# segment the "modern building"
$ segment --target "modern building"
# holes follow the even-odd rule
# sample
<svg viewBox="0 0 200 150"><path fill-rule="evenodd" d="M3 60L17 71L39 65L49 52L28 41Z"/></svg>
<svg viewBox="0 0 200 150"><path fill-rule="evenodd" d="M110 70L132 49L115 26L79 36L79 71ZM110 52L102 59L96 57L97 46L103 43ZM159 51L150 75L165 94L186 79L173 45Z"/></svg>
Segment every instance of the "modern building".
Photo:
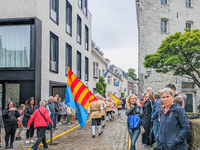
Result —
<svg viewBox="0 0 200 150"><path fill-rule="evenodd" d="M186 111L193 112L197 112L197 106L199 106L200 97L200 91L199 89L190 78L187 77L185 78L174 76L170 73L166 74L156 73L154 69L146 69L143 64L145 55L155 53L163 40L170 35L176 32L184 32L184 28L188 27L191 29L200 28L200 20L198 16L200 15L199 9L200 7L200 1L190 0L160 0L162 1L154 0L149 1L143 0L136 0L137 16L139 43L138 61L139 75L139 94L143 95L146 91L147 87L153 87L153 92L157 92L168 84L171 83L175 84L179 92L183 92L187 94L187 98L188 96L186 107Z"/></svg>
<svg viewBox="0 0 200 150"><path fill-rule="evenodd" d="M99 78L100 76L104 78L105 80L106 85L107 83L107 76L104 76L106 72L108 64L110 63L110 60L107 58L102 57L104 56L103 50L102 52L99 47L95 45L97 44L92 40L91 44L92 50L91 49L92 56L93 72L93 81L92 79L93 83L92 87L93 89L93 93L97 92L96 91L96 83L99 82Z"/></svg>
<svg viewBox="0 0 200 150"><path fill-rule="evenodd" d="M64 96L67 80L67 70L66 66L69 66L70 68L85 85L92 89L93 72L91 56L91 15L87 7L87 0L21 0L19 3L14 0L1 0L0 7L1 5L0 16L0 109L4 109L7 102L12 100L18 107L20 103L24 103L28 98L34 96L37 100L46 99L51 95L60 94L61 98L64 98Z"/></svg>

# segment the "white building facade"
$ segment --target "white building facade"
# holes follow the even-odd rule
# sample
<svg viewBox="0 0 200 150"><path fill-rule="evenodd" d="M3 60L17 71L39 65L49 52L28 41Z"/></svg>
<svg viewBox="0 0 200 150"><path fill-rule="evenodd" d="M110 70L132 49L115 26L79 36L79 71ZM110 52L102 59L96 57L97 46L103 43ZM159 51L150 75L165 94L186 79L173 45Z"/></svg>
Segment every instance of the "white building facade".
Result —
<svg viewBox="0 0 200 150"><path fill-rule="evenodd" d="M163 40L170 35L176 32L184 32L184 28L188 27L191 29L200 28L200 20L198 17L200 14L199 10L200 6L200 1L190 0L192 1L186 0L161 0L163 1L153 0L149 1L143 0L136 0L137 15L139 43L138 63L139 73L139 94L143 95L146 91L147 87L152 87L153 92L157 92L161 89L165 87L167 84L172 83L176 86L178 91L186 93L188 98L187 101L186 111L197 112L197 107L199 104L199 97L200 95L199 90L192 80L188 78L182 78L177 76L173 76L172 73L164 74L160 73L156 73L154 69L148 69L144 68L143 62L146 55L155 53Z"/></svg>
<svg viewBox="0 0 200 150"><path fill-rule="evenodd" d="M4 59L8 53L11 57L2 61L0 64L0 94L1 100L0 109L5 108L5 104L10 100L13 100L16 105L18 106L32 96L38 100L42 99L46 99L51 95L60 94L61 98L64 98L67 80L67 72L66 66L69 66L70 68L79 79L92 91L93 82L91 52L91 15L87 8L87 0L66 0L62 1L58 0L47 0L43 1L39 0L21 0L19 4L14 0L6 1L8 0L2 0L0 5L2 9L0 11L0 32L1 40L0 53L5 55Z"/></svg>

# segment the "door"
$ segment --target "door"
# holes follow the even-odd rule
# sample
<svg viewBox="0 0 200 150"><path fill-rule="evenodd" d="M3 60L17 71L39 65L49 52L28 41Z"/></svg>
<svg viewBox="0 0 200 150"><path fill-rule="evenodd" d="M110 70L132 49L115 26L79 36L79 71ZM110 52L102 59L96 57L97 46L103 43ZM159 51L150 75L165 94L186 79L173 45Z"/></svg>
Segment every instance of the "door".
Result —
<svg viewBox="0 0 200 150"><path fill-rule="evenodd" d="M187 97L185 108L186 112L193 112L193 94L187 94L186 93Z"/></svg>
<svg viewBox="0 0 200 150"><path fill-rule="evenodd" d="M13 101L13 102L15 106L15 107L19 107L20 101L20 84L18 83L5 83L6 91L5 89L6 94L5 92L6 106L8 102Z"/></svg>
<svg viewBox="0 0 200 150"><path fill-rule="evenodd" d="M3 84L0 84L0 110L4 109L3 108Z"/></svg>

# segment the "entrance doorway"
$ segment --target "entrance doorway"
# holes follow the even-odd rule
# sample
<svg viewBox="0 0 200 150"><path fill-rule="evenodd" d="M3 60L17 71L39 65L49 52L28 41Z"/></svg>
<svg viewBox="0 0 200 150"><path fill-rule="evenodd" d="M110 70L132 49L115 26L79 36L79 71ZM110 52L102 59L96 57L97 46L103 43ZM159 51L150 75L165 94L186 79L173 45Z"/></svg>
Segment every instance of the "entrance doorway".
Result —
<svg viewBox="0 0 200 150"><path fill-rule="evenodd" d="M186 112L193 112L193 94L187 94L186 93L187 97L185 108Z"/></svg>
<svg viewBox="0 0 200 150"><path fill-rule="evenodd" d="M0 86L0 109L2 110L6 108L8 106L6 106L9 101L13 101L14 105L17 107L19 107L20 101L20 85L19 83L15 83L3 82L5 83L1 83Z"/></svg>

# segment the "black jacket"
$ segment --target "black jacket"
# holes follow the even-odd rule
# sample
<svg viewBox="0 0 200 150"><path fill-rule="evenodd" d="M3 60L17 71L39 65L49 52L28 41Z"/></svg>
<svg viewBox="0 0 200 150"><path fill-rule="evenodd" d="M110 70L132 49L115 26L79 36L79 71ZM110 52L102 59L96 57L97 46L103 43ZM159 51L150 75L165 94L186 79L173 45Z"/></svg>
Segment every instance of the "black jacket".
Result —
<svg viewBox="0 0 200 150"><path fill-rule="evenodd" d="M142 119L143 115L143 110L142 106L137 106L135 103L134 108L132 106L129 110L128 108L125 114L128 116L132 115L136 115Z"/></svg>
<svg viewBox="0 0 200 150"><path fill-rule="evenodd" d="M31 106L27 105L24 110L24 117L22 122L23 126L25 126L26 127L31 115L32 115L36 108L37 110L38 106L37 105L33 105L33 109Z"/></svg>
<svg viewBox="0 0 200 150"><path fill-rule="evenodd" d="M5 109L2 113L3 120L4 122L4 126L13 126L17 125L17 119L16 121L17 117L20 117L20 113L16 110L15 112L14 110L10 111L7 109ZM15 118L16 116L16 120Z"/></svg>

